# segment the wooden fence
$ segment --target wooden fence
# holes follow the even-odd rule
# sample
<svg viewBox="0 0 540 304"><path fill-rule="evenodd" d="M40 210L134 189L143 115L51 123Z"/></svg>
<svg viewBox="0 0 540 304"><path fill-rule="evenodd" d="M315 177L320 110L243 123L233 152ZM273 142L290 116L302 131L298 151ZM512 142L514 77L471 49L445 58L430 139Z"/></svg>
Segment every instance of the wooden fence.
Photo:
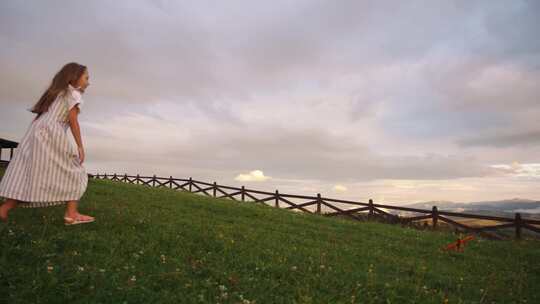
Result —
<svg viewBox="0 0 540 304"><path fill-rule="evenodd" d="M13 157L14 153L14 149L18 148L18 144L19 143L1 138L0 139L0 167L6 167L9 162ZM3 155L3 151L5 150L9 150L9 157L8 159L4 159Z"/></svg>
<svg viewBox="0 0 540 304"><path fill-rule="evenodd" d="M523 230L527 230L532 235L536 237L540 236L540 220L524 219L520 213L515 213L514 218L442 211L435 206L431 210L376 204L370 199L368 203L322 197L319 193L315 196L296 195L281 193L277 190L273 192L268 192L250 189L219 185L215 182L211 183L190 179L182 179L170 177L142 176L138 175L134 176L112 174L89 174L89 178L110 180L155 187L164 187L194 193L200 193L211 197L245 201L264 204L286 209L331 217L338 216L362 221L374 219L397 224L436 228L444 225L453 229L458 232L464 232L477 233L483 236L496 239L503 239L513 236L518 239L522 238ZM491 224L478 226L464 223L462 219L486 221ZM412 216L403 216L394 212L405 212ZM322 212L323 208L331 212ZM304 200L302 203L294 200Z"/></svg>

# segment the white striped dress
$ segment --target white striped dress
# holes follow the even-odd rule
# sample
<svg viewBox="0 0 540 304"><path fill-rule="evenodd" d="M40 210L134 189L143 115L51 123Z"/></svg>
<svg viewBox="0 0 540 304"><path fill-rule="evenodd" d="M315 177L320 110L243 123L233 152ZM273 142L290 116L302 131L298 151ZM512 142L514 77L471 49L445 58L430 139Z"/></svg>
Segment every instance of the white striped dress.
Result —
<svg viewBox="0 0 540 304"><path fill-rule="evenodd" d="M87 188L88 178L85 168L80 164L76 145L66 132L70 131L68 116L69 110L77 104L82 105L81 93L69 85L65 95L60 94L51 105L47 112L43 113L37 120L33 121L18 145L0 183L0 197L15 199L20 201L18 207L44 207L63 204L73 200L78 201L82 196Z"/></svg>

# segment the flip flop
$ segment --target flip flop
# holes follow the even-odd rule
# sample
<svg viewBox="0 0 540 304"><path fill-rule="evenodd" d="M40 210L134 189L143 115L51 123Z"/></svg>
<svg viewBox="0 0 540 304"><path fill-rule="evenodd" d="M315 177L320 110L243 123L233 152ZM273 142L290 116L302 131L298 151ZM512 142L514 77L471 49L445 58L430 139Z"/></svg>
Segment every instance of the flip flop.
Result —
<svg viewBox="0 0 540 304"><path fill-rule="evenodd" d="M85 220L81 217L79 216L75 218L68 217L64 217L64 222L66 226L70 225L74 225L88 223L94 222L95 220L94 218L90 218Z"/></svg>

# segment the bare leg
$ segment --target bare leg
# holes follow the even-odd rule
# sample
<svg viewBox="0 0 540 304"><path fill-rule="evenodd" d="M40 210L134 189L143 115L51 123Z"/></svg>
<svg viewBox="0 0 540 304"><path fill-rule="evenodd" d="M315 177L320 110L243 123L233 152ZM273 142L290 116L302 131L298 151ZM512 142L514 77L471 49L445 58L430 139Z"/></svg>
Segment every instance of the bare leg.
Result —
<svg viewBox="0 0 540 304"><path fill-rule="evenodd" d="M4 203L0 206L0 220L3 221L7 221L8 216L8 212L12 209L17 207L18 201L19 200L10 199L6 199ZM65 215L67 217L74 218L78 216L87 219L92 217L78 213L77 207L78 203L77 201L70 201L67 203Z"/></svg>
<svg viewBox="0 0 540 304"><path fill-rule="evenodd" d="M6 199L4 203L0 206L0 220L5 221L7 221L8 215L8 213L11 209L16 208L18 201L13 199Z"/></svg>
<svg viewBox="0 0 540 304"><path fill-rule="evenodd" d="M94 218L86 215L84 215L79 213L77 209L78 203L78 201L68 201L66 206L65 217L68 217L73 219L76 217L81 217L84 219L92 219Z"/></svg>
<svg viewBox="0 0 540 304"><path fill-rule="evenodd" d="M76 201L70 201L68 202L67 202L65 214L66 217L75 218L78 213L77 208L78 202Z"/></svg>

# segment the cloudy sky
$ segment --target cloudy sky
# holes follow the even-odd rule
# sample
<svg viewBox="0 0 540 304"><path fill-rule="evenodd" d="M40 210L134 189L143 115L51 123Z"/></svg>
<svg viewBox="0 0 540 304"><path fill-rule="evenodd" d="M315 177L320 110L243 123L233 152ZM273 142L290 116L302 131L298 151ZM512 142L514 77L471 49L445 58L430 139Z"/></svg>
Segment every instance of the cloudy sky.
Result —
<svg viewBox="0 0 540 304"><path fill-rule="evenodd" d="M281 1L0 1L0 137L20 141L34 116L28 111L48 85L56 72L67 62L76 61L89 67L90 85L85 94L80 120L87 157L85 165L89 173L111 172L180 177L263 190L341 198L399 204L436 200L463 202L517 198L540 199L540 38L540 6L538 1Z"/></svg>

